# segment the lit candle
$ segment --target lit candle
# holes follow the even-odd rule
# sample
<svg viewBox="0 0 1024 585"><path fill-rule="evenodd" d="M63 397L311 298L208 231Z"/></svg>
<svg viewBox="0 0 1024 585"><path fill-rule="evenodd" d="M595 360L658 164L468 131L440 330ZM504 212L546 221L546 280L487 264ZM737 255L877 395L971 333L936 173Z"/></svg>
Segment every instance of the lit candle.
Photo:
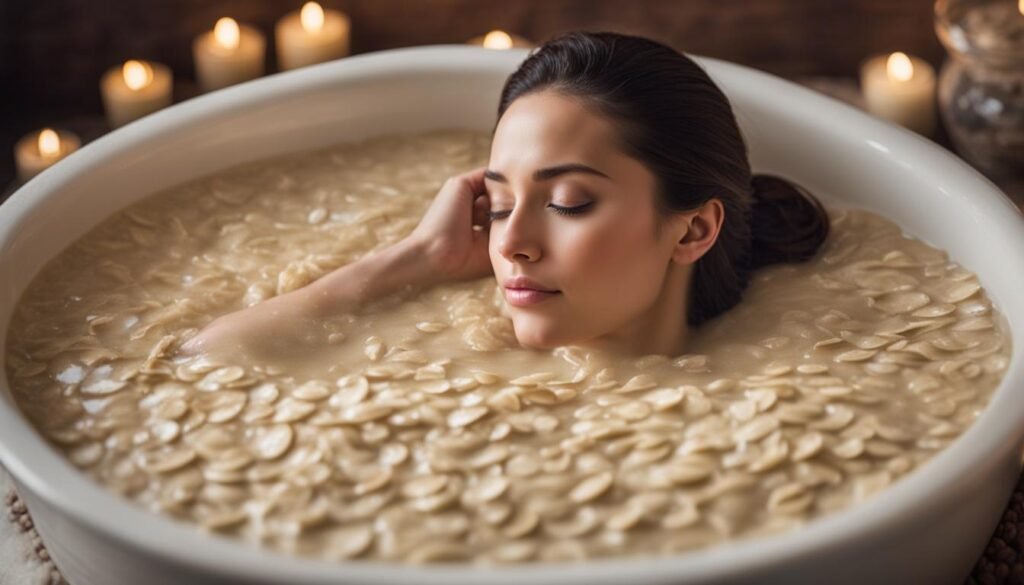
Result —
<svg viewBox="0 0 1024 585"><path fill-rule="evenodd" d="M129 60L122 65L109 69L102 78L100 87L102 99L108 122L112 128L116 128L169 105L171 101L173 80L171 70L162 64L143 61Z"/></svg>
<svg viewBox="0 0 1024 585"><path fill-rule="evenodd" d="M20 180L25 181L30 179L80 147L80 140L77 135L67 131L58 131L48 128L28 134L17 142L15 148L15 157L18 176Z"/></svg>
<svg viewBox="0 0 1024 585"><path fill-rule="evenodd" d="M324 10L317 2L306 2L299 11L295 11L286 15L279 20L275 28L275 35L278 63L280 70L287 70L343 57L349 54L350 46L350 20L344 13L334 10Z"/></svg>
<svg viewBox="0 0 1024 585"><path fill-rule="evenodd" d="M213 30L198 36L193 45L193 53L199 85L205 91L210 91L259 77L264 74L265 48L265 39L262 33L248 26L240 25L233 19L225 17L218 20Z"/></svg>
<svg viewBox="0 0 1024 585"><path fill-rule="evenodd" d="M500 50L514 48L532 48L534 45L529 41L522 37L505 32L501 30L493 30L484 35L475 37L466 42L468 44L475 45L490 49Z"/></svg>
<svg viewBox="0 0 1024 585"><path fill-rule="evenodd" d="M864 95L866 108L873 114L926 136L931 136L934 132L936 123L935 104L936 77L934 69L929 63L901 52L895 52L889 55L878 55L867 60L862 64L860 72L861 89Z"/></svg>

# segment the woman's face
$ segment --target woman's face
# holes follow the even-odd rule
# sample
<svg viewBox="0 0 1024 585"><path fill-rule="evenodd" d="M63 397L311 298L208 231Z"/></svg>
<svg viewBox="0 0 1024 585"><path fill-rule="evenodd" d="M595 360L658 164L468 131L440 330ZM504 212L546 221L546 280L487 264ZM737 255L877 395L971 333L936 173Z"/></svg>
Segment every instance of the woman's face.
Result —
<svg viewBox="0 0 1024 585"><path fill-rule="evenodd" d="M655 233L655 177L638 161L620 152L613 122L591 111L575 99L548 90L518 98L504 113L495 131L485 181L491 212L489 252L496 279L503 292L519 343L527 347L544 348L585 342L621 331L649 311L662 291L679 234L678 230L666 229L658 239ZM558 292L534 293L514 289L532 285L514 284L506 288L507 279L525 277L535 282L532 286Z"/></svg>

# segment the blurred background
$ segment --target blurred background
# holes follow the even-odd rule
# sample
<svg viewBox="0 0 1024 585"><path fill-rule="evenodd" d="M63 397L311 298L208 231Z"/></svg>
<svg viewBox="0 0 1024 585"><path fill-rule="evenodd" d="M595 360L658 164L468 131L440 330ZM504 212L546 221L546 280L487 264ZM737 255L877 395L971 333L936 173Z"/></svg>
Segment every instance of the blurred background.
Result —
<svg viewBox="0 0 1024 585"><path fill-rule="evenodd" d="M689 53L732 61L794 80L825 78L855 83L860 62L870 55L898 50L920 57L938 68L946 54L934 32L932 0L547 0L322 0L323 8L345 11L351 19L351 54L418 45L461 43L495 28L518 34L538 44L554 35L576 29L613 31L647 36ZM98 83L104 71L130 58L162 62L173 70L175 103L197 94L191 42L225 14L257 28L268 36L267 74L278 71L273 45L273 27L281 15L301 8L302 0L0 0L0 86L4 93L0 140L0 192L11 192L15 175L13 145L22 135L43 127L62 127L77 133L86 142L109 130L104 118Z"/></svg>

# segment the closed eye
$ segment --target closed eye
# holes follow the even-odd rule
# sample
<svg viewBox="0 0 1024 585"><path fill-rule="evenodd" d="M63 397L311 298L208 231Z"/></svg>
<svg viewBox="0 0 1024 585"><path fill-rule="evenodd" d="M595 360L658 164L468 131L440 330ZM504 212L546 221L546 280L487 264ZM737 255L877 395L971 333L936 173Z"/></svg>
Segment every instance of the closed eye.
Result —
<svg viewBox="0 0 1024 585"><path fill-rule="evenodd" d="M559 214L569 216L582 214L594 204L594 201L587 202L589 203L574 207L564 207L551 204L548 205L552 210ZM493 221L506 218L511 212L511 210L507 210L503 211L493 211L489 213L490 220Z"/></svg>

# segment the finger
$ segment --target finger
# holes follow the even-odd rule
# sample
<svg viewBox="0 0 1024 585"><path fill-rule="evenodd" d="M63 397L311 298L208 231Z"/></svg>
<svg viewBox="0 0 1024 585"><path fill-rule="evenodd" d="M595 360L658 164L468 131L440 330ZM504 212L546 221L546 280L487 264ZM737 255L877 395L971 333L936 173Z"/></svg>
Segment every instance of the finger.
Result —
<svg viewBox="0 0 1024 585"><path fill-rule="evenodd" d="M483 188L482 169L477 169L467 173L449 176L434 200L440 199L445 207L457 210L461 215L466 203L471 203L482 193L486 193Z"/></svg>
<svg viewBox="0 0 1024 585"><path fill-rule="evenodd" d="M479 167L457 176L459 180L466 189L466 195L475 198L486 193L484 178L486 167Z"/></svg>
<svg viewBox="0 0 1024 585"><path fill-rule="evenodd" d="M488 197L479 197L474 201L473 218L473 224L485 226L490 225L490 218L489 214L490 210L490 202Z"/></svg>

